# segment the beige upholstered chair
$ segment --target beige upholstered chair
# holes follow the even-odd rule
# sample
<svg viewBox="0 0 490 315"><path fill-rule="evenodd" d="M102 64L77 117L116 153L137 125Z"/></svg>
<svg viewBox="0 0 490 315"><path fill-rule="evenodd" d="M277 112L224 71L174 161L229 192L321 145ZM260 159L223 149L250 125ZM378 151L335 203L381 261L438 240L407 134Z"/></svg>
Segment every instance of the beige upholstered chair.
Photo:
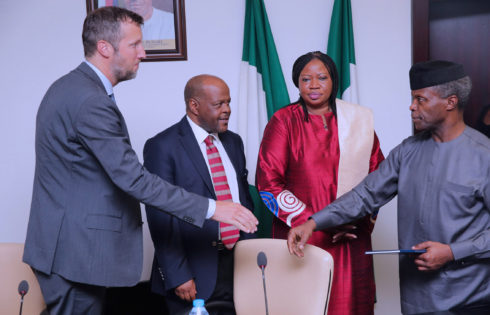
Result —
<svg viewBox="0 0 490 315"><path fill-rule="evenodd" d="M331 255L323 249L310 245L305 246L305 256L301 259L288 253L286 240L268 239L251 239L237 242L235 249L234 286L234 301L237 315L262 315L266 313L261 269L257 266L257 256L260 251L264 252L267 258L267 265L265 269L265 277L269 315L291 315L306 314L311 315L326 314L330 293L333 274L333 260Z"/></svg>
<svg viewBox="0 0 490 315"><path fill-rule="evenodd" d="M0 314L19 314L20 304L20 296L18 292L19 283L23 280L28 281L29 289L24 298L22 313L24 315L39 315L45 309L45 305L37 279L29 266L22 262L23 249L24 245L20 243L0 243Z"/></svg>

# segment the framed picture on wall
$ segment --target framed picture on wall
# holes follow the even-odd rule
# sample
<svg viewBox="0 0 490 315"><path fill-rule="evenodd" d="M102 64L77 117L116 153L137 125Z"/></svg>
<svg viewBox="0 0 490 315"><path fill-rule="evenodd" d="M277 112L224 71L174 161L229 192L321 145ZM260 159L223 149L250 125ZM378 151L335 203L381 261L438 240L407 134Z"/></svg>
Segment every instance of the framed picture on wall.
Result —
<svg viewBox="0 0 490 315"><path fill-rule="evenodd" d="M146 53L146 58L142 61L162 61L187 60L185 20L184 0L86 0L87 8L87 13L98 8L106 6L116 6L133 11L141 15L144 19L144 25L142 26L143 38L143 43Z"/></svg>

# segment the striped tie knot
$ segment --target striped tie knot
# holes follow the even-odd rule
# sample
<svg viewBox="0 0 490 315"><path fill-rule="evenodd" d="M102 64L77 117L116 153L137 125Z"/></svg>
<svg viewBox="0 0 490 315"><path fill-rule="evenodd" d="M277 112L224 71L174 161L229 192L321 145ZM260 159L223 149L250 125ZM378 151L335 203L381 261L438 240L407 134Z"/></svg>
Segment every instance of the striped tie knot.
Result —
<svg viewBox="0 0 490 315"><path fill-rule="evenodd" d="M212 135L208 135L205 139L204 141L207 146L212 146L213 144L214 137Z"/></svg>

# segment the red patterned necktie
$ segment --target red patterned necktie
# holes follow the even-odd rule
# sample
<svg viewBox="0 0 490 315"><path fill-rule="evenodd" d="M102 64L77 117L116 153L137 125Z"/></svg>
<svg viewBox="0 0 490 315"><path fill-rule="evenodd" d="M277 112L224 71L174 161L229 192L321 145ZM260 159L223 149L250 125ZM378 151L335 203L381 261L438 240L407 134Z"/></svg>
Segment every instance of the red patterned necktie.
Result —
<svg viewBox="0 0 490 315"><path fill-rule="evenodd" d="M211 170L211 175L216 195L218 201L232 201L232 197L225 172L224 167L217 148L213 143L213 138L210 134L204 141L206 145L206 150L210 168ZM239 230L235 226L225 223L220 222L220 235L223 243L227 249L232 249L239 238Z"/></svg>

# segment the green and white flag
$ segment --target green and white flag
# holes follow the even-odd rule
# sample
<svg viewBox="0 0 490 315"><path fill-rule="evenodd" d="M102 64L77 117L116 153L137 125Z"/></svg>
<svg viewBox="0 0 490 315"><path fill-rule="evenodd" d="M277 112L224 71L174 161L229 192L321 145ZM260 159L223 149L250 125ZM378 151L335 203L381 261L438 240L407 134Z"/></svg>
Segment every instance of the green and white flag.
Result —
<svg viewBox="0 0 490 315"><path fill-rule="evenodd" d="M335 62L339 75L339 88L337 97L352 103L358 104L356 66L354 44L353 30L352 23L351 4L351 0L335 0L333 8L329 33L327 53Z"/></svg>
<svg viewBox="0 0 490 315"><path fill-rule="evenodd" d="M289 103L289 97L274 42L263 0L246 0L245 22L242 61L241 65L237 112L238 122L238 132L244 141L245 151L249 173L248 178L255 207L255 214L259 221L259 237L270 237L270 231L272 219L272 215L263 203L255 188L255 173L259 148L262 138L264 129L268 121L275 111Z"/></svg>

